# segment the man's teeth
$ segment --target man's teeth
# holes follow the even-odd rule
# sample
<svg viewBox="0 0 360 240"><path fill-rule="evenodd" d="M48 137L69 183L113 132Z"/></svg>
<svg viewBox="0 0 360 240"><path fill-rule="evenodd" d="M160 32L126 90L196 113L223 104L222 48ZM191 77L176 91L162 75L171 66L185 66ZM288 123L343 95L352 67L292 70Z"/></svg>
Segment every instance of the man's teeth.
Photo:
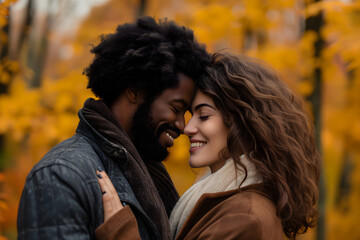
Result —
<svg viewBox="0 0 360 240"><path fill-rule="evenodd" d="M173 142L174 140L174 139L170 134L166 132L166 134Z"/></svg>
<svg viewBox="0 0 360 240"><path fill-rule="evenodd" d="M205 145L207 143L201 142L193 142L195 143L191 143L191 148L196 147L200 147Z"/></svg>

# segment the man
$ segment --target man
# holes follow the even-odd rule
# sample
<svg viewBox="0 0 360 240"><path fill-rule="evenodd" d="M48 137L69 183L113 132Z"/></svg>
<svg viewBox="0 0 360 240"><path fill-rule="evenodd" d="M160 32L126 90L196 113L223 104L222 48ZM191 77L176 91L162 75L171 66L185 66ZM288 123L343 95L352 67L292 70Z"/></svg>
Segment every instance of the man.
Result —
<svg viewBox="0 0 360 240"><path fill-rule="evenodd" d="M56 146L32 169L27 178L20 202L18 216L18 239L95 239L94 231L103 221L102 194L97 181L96 170L106 170L124 204L129 205L136 218L142 239L171 239L168 216L179 197L170 178L161 162L167 155L167 148L173 146L173 141L184 130L184 114L190 104L195 93L195 80L199 77L209 60L209 56L202 45L197 43L191 30L177 25L171 21L161 21L157 23L152 17L139 18L136 23L120 25L115 33L103 36L99 45L93 48L94 60L84 72L89 80L88 86L100 100L88 99L79 113L80 121L75 135Z"/></svg>

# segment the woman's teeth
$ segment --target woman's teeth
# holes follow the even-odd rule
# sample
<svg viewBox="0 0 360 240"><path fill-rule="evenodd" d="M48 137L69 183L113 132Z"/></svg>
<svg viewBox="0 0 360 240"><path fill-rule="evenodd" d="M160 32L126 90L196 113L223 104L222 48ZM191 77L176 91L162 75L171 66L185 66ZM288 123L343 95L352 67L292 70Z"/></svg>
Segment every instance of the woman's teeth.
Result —
<svg viewBox="0 0 360 240"><path fill-rule="evenodd" d="M196 143L191 143L191 148L204 146L206 143L200 142L194 142Z"/></svg>
<svg viewBox="0 0 360 240"><path fill-rule="evenodd" d="M174 140L174 139L170 134L166 132L166 134L173 142Z"/></svg>

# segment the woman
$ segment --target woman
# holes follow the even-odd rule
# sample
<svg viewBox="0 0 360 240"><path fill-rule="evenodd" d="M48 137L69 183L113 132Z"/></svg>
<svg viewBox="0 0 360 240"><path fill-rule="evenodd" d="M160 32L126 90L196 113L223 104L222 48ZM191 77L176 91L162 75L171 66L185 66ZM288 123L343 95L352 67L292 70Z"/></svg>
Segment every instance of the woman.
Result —
<svg viewBox="0 0 360 240"><path fill-rule="evenodd" d="M217 53L212 56L212 64L207 70L207 74L199 81L197 93L191 107L192 117L184 131L189 137L191 143L189 164L193 167L210 167L211 173L192 186L180 199L171 214L170 221L174 239L283 239L284 234L293 240L298 234L306 232L308 228L314 226L317 214L318 184L320 168L319 156L316 150L313 129L310 119L304 110L300 99L294 95L284 83L270 69L246 56L240 57L224 53ZM116 193L104 172L98 172L102 178L98 180L104 193L105 223L97 230L97 236L107 239L121 239L125 232L135 239L139 239L134 218L129 207L122 208ZM108 237L104 237L107 226L114 231ZM117 228L110 227L112 222L117 222Z"/></svg>

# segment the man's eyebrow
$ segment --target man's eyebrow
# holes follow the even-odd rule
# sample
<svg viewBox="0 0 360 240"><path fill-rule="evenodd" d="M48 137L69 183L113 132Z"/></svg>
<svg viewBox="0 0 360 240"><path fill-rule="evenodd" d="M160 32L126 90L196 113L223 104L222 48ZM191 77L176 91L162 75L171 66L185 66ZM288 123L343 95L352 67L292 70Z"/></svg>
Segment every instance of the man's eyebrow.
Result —
<svg viewBox="0 0 360 240"><path fill-rule="evenodd" d="M184 108L189 108L189 102L188 104L185 100L181 99L176 99L171 101L173 102L171 103L178 103L182 104Z"/></svg>

